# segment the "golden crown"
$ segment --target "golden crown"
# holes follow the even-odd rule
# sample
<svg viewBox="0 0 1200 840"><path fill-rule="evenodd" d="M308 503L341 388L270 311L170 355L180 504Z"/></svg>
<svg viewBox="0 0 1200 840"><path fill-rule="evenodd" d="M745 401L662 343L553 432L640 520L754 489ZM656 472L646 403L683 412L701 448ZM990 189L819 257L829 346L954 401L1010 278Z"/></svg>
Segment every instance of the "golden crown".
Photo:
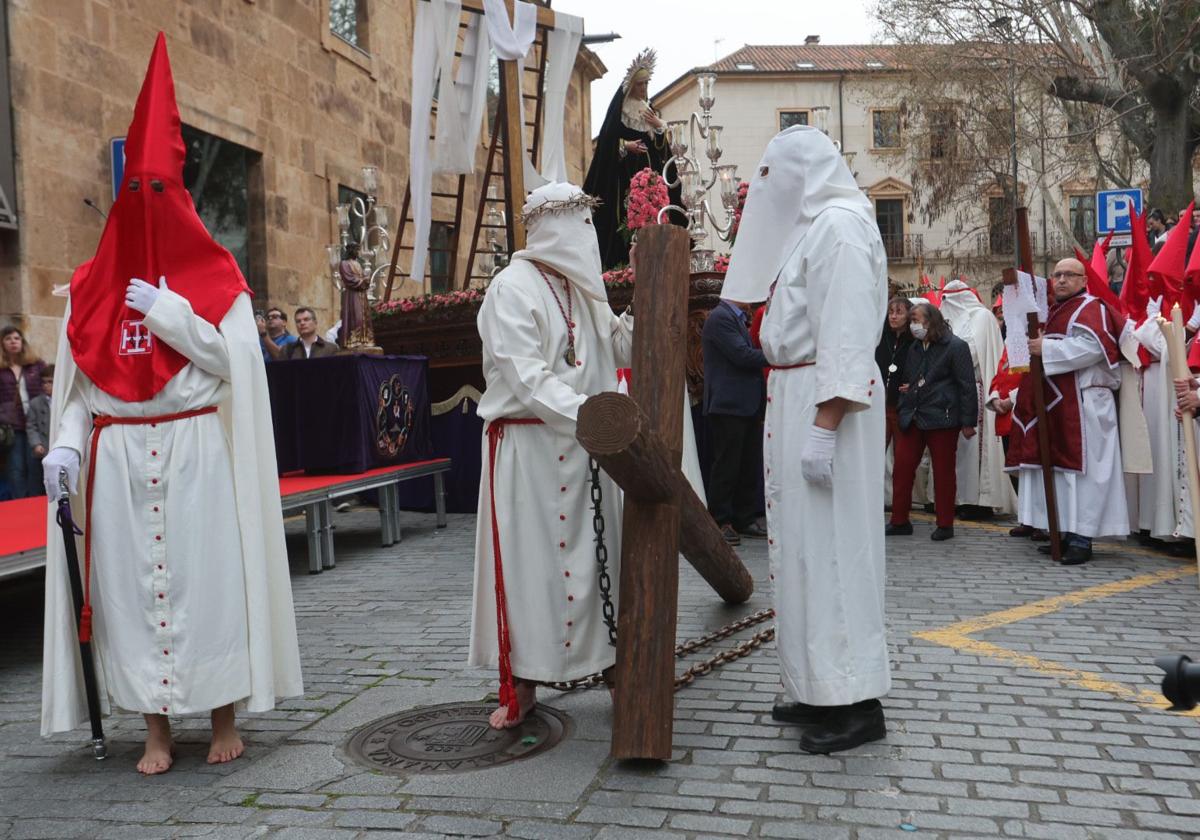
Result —
<svg viewBox="0 0 1200 840"><path fill-rule="evenodd" d="M656 51L652 48L647 48L636 56L629 67L622 83L623 92L628 93L634 81L640 78L650 79L653 75L657 60Z"/></svg>

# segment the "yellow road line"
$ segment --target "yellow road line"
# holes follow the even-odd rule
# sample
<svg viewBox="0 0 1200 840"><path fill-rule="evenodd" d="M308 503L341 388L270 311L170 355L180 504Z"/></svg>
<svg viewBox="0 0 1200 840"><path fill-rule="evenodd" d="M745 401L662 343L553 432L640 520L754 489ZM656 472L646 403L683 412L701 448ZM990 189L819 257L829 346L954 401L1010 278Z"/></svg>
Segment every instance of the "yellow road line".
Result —
<svg viewBox="0 0 1200 840"><path fill-rule="evenodd" d="M915 637L967 654L998 660L1029 671L1053 677L1065 683L1090 691L1101 692L1146 708L1167 709L1170 705L1159 693L1106 679L1098 674L1069 667L973 638L969 635L1056 612L1060 610L1193 575L1194 570L1190 563L1187 567L1169 569L1091 587L955 623L942 628L916 632ZM1180 715L1200 718L1200 707Z"/></svg>

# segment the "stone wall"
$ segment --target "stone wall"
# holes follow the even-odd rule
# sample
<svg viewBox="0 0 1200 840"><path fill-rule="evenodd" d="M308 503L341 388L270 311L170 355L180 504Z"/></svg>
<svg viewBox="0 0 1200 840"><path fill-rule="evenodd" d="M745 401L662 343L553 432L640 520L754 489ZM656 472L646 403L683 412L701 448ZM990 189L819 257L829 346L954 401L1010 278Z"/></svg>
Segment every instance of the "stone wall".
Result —
<svg viewBox="0 0 1200 840"><path fill-rule="evenodd" d="M326 0L8 0L19 232L0 232L0 320L17 320L42 356L53 357L65 300L50 295L54 285L67 283L75 266L92 256L105 220L83 202L88 197L106 212L111 204L109 139L124 136L157 31L166 32L182 120L188 125L238 144L261 156L250 172L251 219L261 245L250 257L251 286L266 290L255 305L314 306L324 327L338 318L324 247L335 239L338 184L362 190L360 166L370 162L380 167L380 199L397 221L408 177L412 27L416 0L366 0L365 52L330 34ZM590 151L590 81L604 71L594 54L582 50L569 100L567 149L573 176L580 178ZM478 185L469 177L463 239L469 239ZM412 283L397 292L421 291Z"/></svg>

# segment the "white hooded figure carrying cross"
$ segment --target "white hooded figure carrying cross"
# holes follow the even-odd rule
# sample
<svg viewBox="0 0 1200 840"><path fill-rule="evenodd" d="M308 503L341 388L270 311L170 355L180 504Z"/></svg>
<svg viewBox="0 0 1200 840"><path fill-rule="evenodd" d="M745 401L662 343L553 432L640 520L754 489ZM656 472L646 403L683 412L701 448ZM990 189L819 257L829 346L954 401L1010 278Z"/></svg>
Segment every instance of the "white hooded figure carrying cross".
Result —
<svg viewBox="0 0 1200 840"><path fill-rule="evenodd" d="M753 178L722 296L733 301L768 301L760 335L763 352L773 368L769 378L764 447L770 568L773 579L781 676L787 701L776 705L774 718L808 725L800 739L801 749L816 753L840 751L886 736L880 697L891 687L884 621L885 568L883 522L884 425L885 390L874 361L877 325L884 321L887 297L886 256L871 208L833 143L816 128L793 127L777 135L769 144Z"/></svg>

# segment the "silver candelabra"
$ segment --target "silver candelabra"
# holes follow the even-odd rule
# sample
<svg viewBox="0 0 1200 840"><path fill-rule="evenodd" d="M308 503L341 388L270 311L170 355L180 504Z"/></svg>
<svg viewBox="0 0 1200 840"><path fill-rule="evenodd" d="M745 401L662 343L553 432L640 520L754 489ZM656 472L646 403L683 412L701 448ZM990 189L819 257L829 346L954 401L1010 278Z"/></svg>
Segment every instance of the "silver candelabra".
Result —
<svg viewBox="0 0 1200 840"><path fill-rule="evenodd" d="M350 202L337 205L336 209L339 229L340 243L326 246L333 282L339 292L343 290L339 268L346 246L352 242L352 219L359 222L356 244L359 250L358 258L364 273L370 280L368 299L374 302L378 278L386 272L389 265L387 258L390 246L388 208L377 204L378 170L375 166L367 165L362 168L363 184L367 194L365 199L357 196Z"/></svg>
<svg viewBox="0 0 1200 840"><path fill-rule="evenodd" d="M691 259L693 272L712 271L715 253L702 245L708 237L705 222L711 223L721 241L728 242L732 239L739 184L736 165L718 163L723 153L720 140L723 127L711 123L711 110L715 102L716 74L707 73L698 76L700 113L693 112L688 120L668 121L666 128L667 140L672 156L665 166L662 175L670 188L680 187L682 206L670 205L659 213L660 224L668 211L674 210L683 213L688 218L688 229L694 245ZM697 133L704 143L710 171L706 178L695 154ZM719 219L710 206L708 194L719 183L724 220ZM673 163L678 177L673 181L668 174Z"/></svg>

